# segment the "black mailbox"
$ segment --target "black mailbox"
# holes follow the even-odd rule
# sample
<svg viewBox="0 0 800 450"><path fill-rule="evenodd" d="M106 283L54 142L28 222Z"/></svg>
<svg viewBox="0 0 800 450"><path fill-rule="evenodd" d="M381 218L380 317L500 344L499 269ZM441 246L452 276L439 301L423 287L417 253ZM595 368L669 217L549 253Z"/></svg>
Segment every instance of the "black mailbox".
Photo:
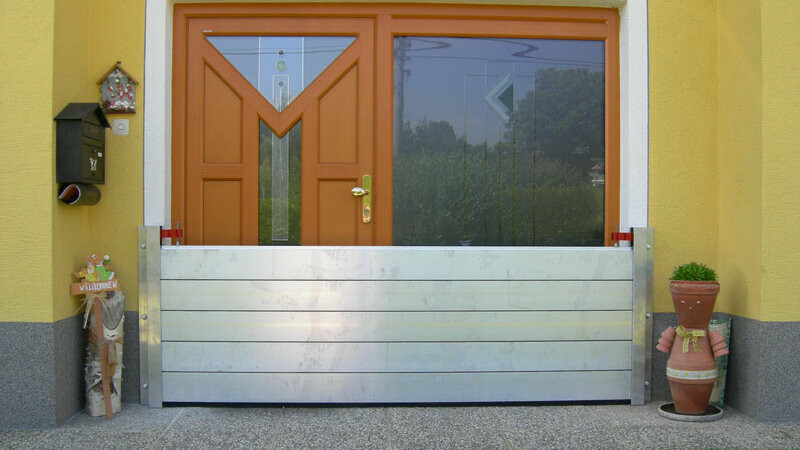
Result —
<svg viewBox="0 0 800 450"><path fill-rule="evenodd" d="M60 183L73 183L104 184L105 174L105 128L111 127L98 103L70 103L54 118L57 124L56 131L56 181Z"/></svg>

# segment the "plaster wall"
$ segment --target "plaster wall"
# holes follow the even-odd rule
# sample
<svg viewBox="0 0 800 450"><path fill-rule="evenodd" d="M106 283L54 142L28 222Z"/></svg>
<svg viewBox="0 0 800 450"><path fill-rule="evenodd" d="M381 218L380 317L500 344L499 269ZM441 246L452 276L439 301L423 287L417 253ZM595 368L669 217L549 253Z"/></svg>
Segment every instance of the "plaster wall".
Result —
<svg viewBox="0 0 800 450"><path fill-rule="evenodd" d="M792 178L797 156L792 150L791 136L798 128L796 112L800 94L785 86L797 85L798 31L790 24L797 2L649 0L650 105L649 224L657 229L655 312L666 312L672 309L664 283L673 266L695 258L718 268L724 283L718 310L763 320L799 320L800 305L792 299L800 276L796 255L800 248L781 237L800 224L797 185ZM84 254L95 251L110 254L127 295L126 310L136 310L136 264L135 227L142 221L142 85L137 86L138 114L119 116L130 119L130 136L108 136L107 184L101 188L103 199L96 207L69 208L55 202L53 117L68 101L94 101L97 97L96 79L117 59L142 82L144 51L144 0L40 0L24 4L11 3L2 16L4 58L18 63L1 67L3 98L13 99L0 107L3 192L11 193L0 199L0 211L6 219L0 245L22 258L0 260L0 274L37 273L39 278L17 277L13 286L2 276L0 321L54 321L71 315L79 304L65 293L70 274ZM534 4L544 2L510 0L486 3ZM25 300L15 301L16 292L26 291ZM32 200L18 204L15 199L23 196ZM31 148L23 154L15 149Z"/></svg>
<svg viewBox="0 0 800 450"><path fill-rule="evenodd" d="M129 120L129 136L114 136L109 129L107 136L106 184L100 188L103 198L99 204L90 209L90 225L93 251L109 254L111 258L111 265L118 276L126 297L126 310L137 310L137 265L137 228L142 222L142 191L143 100L145 93L143 85L144 41L144 20L145 0L91 0L91 9L86 14L90 18L93 37L90 41L90 57L87 62L90 84L88 93L93 101L98 101L99 91L95 81L116 61L121 61L124 69L141 84L136 85L136 114L109 114L109 120L121 118Z"/></svg>
<svg viewBox="0 0 800 450"><path fill-rule="evenodd" d="M797 296L800 290L800 241L795 236L800 227L800 180L797 173L800 168L800 152L797 147L800 133L800 33L796 20L800 15L800 2L793 0L762 0L761 5L763 101L762 166L762 258L761 321L800 321L800 303Z"/></svg>
<svg viewBox="0 0 800 450"><path fill-rule="evenodd" d="M666 282L675 266L693 259L717 267L717 246L719 223L717 186L719 182L717 163L717 93L716 4L712 1L680 0L650 0L648 4L650 80L649 225L655 228L654 267L654 312L669 312L673 309Z"/></svg>
<svg viewBox="0 0 800 450"><path fill-rule="evenodd" d="M24 2L3 2L0 18L0 100L0 164L0 215L2 222L0 240L3 256L0 260L0 321L37 322L53 322L52 267L52 191L54 174L52 170L53 147L52 124L54 6L52 0L32 0Z"/></svg>
<svg viewBox="0 0 800 450"><path fill-rule="evenodd" d="M89 58L90 27L86 25L85 14L90 8L91 0L55 0L53 69L52 76L53 81L51 121L70 102L94 102L94 98L88 95L88 89L92 76L86 71ZM65 205L56 199L57 186L55 178L55 123L51 128L53 141L49 166L50 176L48 204L52 211L52 256L53 322L57 321L75 313L79 305L77 298L69 295L69 284L73 281L71 273L77 269L82 257L92 252L92 243L89 222L92 207L78 207Z"/></svg>
<svg viewBox="0 0 800 450"><path fill-rule="evenodd" d="M704 2L649 0L650 80L650 225L656 228L655 287L654 312L672 312L672 305L665 285L673 266L692 260L702 261L717 269L722 285L716 311L765 322L791 322L800 320L800 303L795 299L800 286L800 242L791 239L792 231L800 228L800 182L796 181L800 158L795 142L800 126L800 92L795 87L800 85L800 30L793 24L800 15L800 3L792 1L710 0Z"/></svg>
<svg viewBox="0 0 800 450"><path fill-rule="evenodd" d="M120 118L129 119L129 136L116 136L108 129L106 133L106 184L99 187L103 199L96 205L89 207L74 207L63 205L53 197L53 318L57 321L74 314L79 307L79 297L69 296L68 286L72 279L71 273L81 264L85 255L93 253L108 254L111 258L111 266L119 278L126 296L126 309L136 309L137 289L136 228L141 222L142 184L141 180L142 116L140 112L136 114L116 114L108 116L110 122ZM144 26L144 2L116 0L56 0L53 106L54 116L69 102L97 102L99 97L97 81L117 60L139 82L142 78ZM143 95L142 84L136 86L137 108L141 108Z"/></svg>
<svg viewBox="0 0 800 450"><path fill-rule="evenodd" d="M52 118L68 103L98 101L97 79L118 59L138 81L143 75L144 1L102 0L39 0L27 2L7 2L0 17L2 40L0 59L5 62L0 69L0 99L0 181L0 217L4 217L0 243L7 257L0 259L0 321L54 322L75 314L80 302L68 292L71 275L86 254L100 252L109 254L128 298L127 309L135 309L137 295L136 226L141 223L142 181L141 183L142 113L116 116L130 119L130 136L114 136L107 132L106 185L100 187L103 198L96 207L69 207L57 201L55 175L55 126ZM141 107L143 88L139 84L136 99Z"/></svg>
<svg viewBox="0 0 800 450"><path fill-rule="evenodd" d="M762 83L761 62L762 42L761 3L748 0L727 0L717 2L717 32L718 75L717 94L719 99L717 132L718 148L717 162L719 174L718 199L719 231L717 270L722 284L716 310L754 319L761 319L762 203Z"/></svg>

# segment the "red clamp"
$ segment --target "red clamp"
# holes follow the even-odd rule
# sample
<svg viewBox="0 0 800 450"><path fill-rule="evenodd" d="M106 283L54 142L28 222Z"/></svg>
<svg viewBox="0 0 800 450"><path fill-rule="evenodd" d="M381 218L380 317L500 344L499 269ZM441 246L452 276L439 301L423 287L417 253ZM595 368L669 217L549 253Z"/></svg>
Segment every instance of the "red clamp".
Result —
<svg viewBox="0 0 800 450"><path fill-rule="evenodd" d="M160 234L161 238L164 239L166 238L178 240L178 239L182 239L183 235L183 230L179 228L175 229L161 229Z"/></svg>
<svg viewBox="0 0 800 450"><path fill-rule="evenodd" d="M611 239L611 240L616 242L623 241L633 241L633 233L627 232L628 233L622 232L612 232Z"/></svg>
<svg viewBox="0 0 800 450"><path fill-rule="evenodd" d="M161 238L181 238L183 237L183 233L182 229L161 229Z"/></svg>

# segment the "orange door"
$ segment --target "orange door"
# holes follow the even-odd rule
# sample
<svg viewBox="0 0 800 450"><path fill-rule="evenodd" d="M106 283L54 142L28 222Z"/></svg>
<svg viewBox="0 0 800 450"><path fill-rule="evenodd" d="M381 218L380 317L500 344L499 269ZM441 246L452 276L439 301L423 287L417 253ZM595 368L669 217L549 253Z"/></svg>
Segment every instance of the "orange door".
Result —
<svg viewBox="0 0 800 450"><path fill-rule="evenodd" d="M299 241L305 245L373 245L377 226L391 226L389 221L363 220L362 199L353 195L351 189L362 186L362 176L380 177L374 172L373 135L374 105L373 23L370 19L220 18L192 18L176 22L173 92L173 219L185 229L185 243L192 245L254 245L259 243L259 129L262 122L273 133L273 140L284 138L300 122ZM283 103L267 95L237 62L242 54L251 53L247 47L226 57L213 42L217 37L269 37L350 37L347 46L291 99L283 98ZM263 52L259 43L257 70L260 84ZM367 192L373 205L381 204L374 192ZM269 79L283 87L280 74Z"/></svg>

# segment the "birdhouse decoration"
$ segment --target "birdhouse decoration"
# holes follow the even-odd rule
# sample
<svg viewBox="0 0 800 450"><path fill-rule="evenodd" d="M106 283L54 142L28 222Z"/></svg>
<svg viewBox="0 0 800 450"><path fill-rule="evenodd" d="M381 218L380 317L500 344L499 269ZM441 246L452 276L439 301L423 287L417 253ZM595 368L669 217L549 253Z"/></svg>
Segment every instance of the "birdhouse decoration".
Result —
<svg viewBox="0 0 800 450"><path fill-rule="evenodd" d="M121 67L120 61L117 61L100 79L97 83L100 87L100 101L102 109L105 114L126 113L135 113L135 86L139 83Z"/></svg>

